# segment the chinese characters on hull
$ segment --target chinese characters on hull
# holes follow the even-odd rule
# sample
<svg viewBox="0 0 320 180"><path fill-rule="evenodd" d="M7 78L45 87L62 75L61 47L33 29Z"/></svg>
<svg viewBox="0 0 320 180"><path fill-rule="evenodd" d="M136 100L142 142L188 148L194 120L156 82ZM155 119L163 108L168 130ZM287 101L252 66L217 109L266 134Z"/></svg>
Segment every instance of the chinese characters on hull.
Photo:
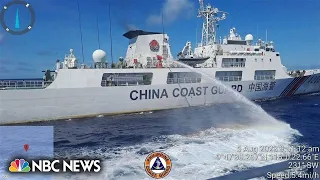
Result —
<svg viewBox="0 0 320 180"><path fill-rule="evenodd" d="M276 82L274 81L270 82L258 82L249 84L249 90L250 92L257 91L268 91L273 90L276 84Z"/></svg>

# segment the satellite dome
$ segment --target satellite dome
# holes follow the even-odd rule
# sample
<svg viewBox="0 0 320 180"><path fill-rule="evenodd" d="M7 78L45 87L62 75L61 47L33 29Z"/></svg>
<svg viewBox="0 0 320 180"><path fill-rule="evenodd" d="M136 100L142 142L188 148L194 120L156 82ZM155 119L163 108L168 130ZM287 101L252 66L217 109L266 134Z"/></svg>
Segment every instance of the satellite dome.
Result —
<svg viewBox="0 0 320 180"><path fill-rule="evenodd" d="M95 63L102 62L106 62L106 52L102 51L104 50L99 49L97 50L95 50L92 55L93 59Z"/></svg>
<svg viewBox="0 0 320 180"><path fill-rule="evenodd" d="M245 36L245 40L248 41L253 41L253 35L252 34L248 34Z"/></svg>

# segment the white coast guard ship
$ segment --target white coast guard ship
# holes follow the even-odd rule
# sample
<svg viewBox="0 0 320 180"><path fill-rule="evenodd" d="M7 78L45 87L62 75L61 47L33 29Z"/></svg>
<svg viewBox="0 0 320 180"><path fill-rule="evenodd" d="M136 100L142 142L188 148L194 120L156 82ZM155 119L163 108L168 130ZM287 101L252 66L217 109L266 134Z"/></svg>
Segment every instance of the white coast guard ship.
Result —
<svg viewBox="0 0 320 180"><path fill-rule="evenodd" d="M72 50L65 57L63 62L57 61L55 71L45 71L44 80L0 80L0 124L21 123L33 121L41 121L72 118L110 114L138 112L220 103L232 101L232 97L226 87L230 87L252 100L270 98L291 96L301 94L320 92L320 70L308 70L288 72L281 62L280 55L276 50L273 43L258 39L256 43L252 43L254 39L250 34L246 35L244 41L236 32L236 28L231 28L228 37L216 39L216 31L219 21L226 19L226 13L208 5L204 7L202 0L200 2L199 17L204 18L201 43L192 52L191 43L188 41L175 62L170 50L169 38L167 34L143 31L139 30L126 32L124 36L130 40L125 58L121 58L115 68L107 68L106 53L101 50L96 50L93 54L94 65L90 67L83 64L79 64ZM191 65L195 70L183 67L176 61ZM204 76L204 74L221 81L222 83L212 81Z"/></svg>

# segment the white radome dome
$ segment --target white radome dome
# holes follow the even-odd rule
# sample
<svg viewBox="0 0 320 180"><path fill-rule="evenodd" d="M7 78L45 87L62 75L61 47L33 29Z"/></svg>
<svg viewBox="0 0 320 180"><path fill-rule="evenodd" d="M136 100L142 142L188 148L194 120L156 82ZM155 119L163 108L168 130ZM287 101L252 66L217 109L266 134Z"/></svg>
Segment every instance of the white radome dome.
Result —
<svg viewBox="0 0 320 180"><path fill-rule="evenodd" d="M97 63L102 62L106 62L106 52L102 51L104 50L99 49L97 50L95 50L92 55L93 59L94 62Z"/></svg>
<svg viewBox="0 0 320 180"><path fill-rule="evenodd" d="M245 40L248 41L253 41L253 35L252 34L248 34L245 36Z"/></svg>

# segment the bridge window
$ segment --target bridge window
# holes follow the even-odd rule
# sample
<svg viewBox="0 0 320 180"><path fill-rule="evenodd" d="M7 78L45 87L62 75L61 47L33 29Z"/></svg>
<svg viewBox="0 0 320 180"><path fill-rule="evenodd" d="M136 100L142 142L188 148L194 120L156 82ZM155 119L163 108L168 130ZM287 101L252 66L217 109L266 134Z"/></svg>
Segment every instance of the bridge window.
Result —
<svg viewBox="0 0 320 180"><path fill-rule="evenodd" d="M227 44L240 45L246 45L246 41L240 40L227 40Z"/></svg>
<svg viewBox="0 0 320 180"><path fill-rule="evenodd" d="M146 85L151 85L153 74L151 73L104 73L102 77L101 85L102 87L113 86L127 86Z"/></svg>
<svg viewBox="0 0 320 180"><path fill-rule="evenodd" d="M225 68L241 67L245 67L245 65L246 59L244 58L223 58L222 61L222 67Z"/></svg>
<svg viewBox="0 0 320 180"><path fill-rule="evenodd" d="M257 80L270 80L275 79L275 72L277 71L273 70L256 70L255 72L254 79Z"/></svg>
<svg viewBox="0 0 320 180"><path fill-rule="evenodd" d="M200 83L201 81L201 74L194 72L169 72L167 78L167 84L172 84L189 83Z"/></svg>
<svg viewBox="0 0 320 180"><path fill-rule="evenodd" d="M241 81L242 77L242 71L217 71L215 77L217 79L221 81Z"/></svg>

